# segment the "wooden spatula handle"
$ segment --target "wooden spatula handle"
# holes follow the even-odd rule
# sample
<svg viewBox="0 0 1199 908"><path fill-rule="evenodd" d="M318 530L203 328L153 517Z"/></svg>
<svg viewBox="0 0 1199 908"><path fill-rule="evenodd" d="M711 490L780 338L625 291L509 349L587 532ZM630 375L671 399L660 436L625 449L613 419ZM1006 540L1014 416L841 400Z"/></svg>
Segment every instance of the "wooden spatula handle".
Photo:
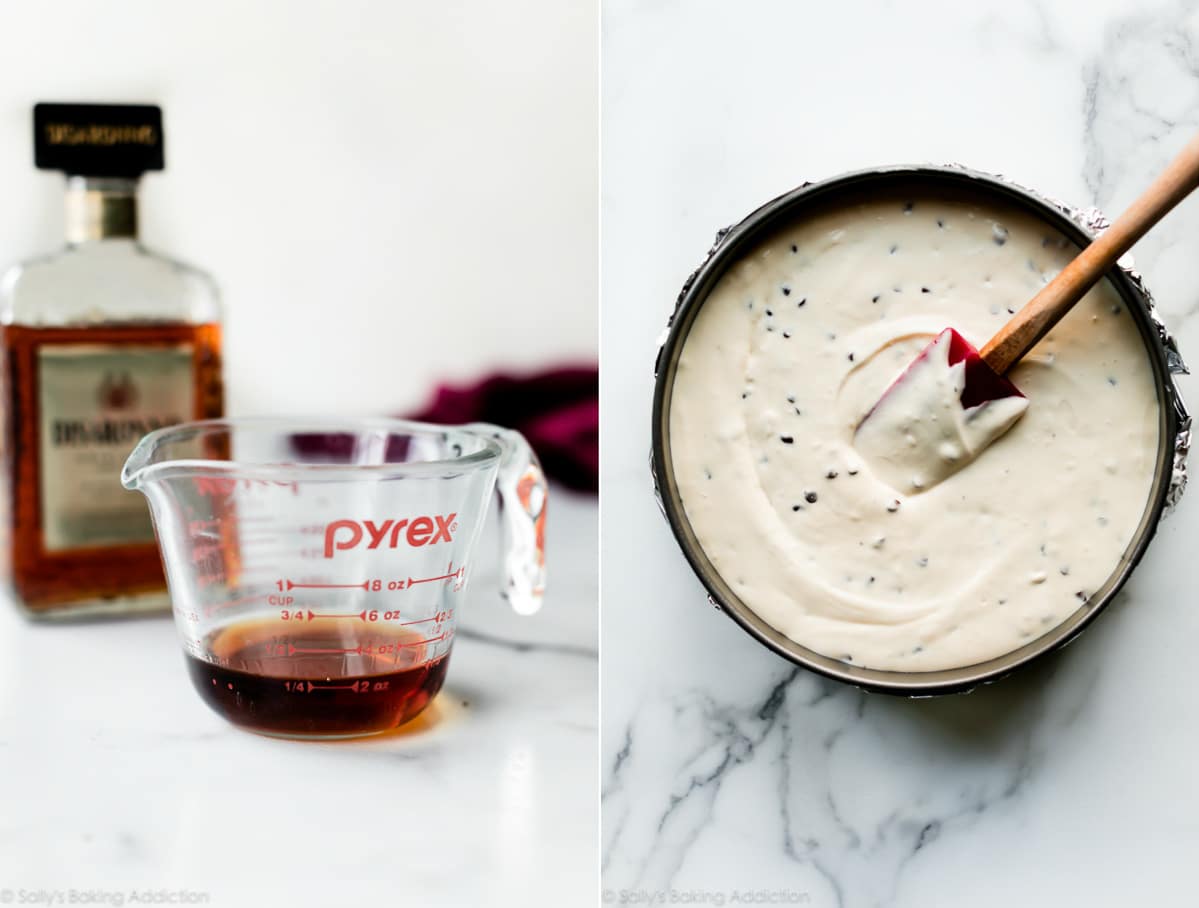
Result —
<svg viewBox="0 0 1199 908"><path fill-rule="evenodd" d="M995 372L1002 375L1032 348L1141 236L1199 184L1199 137L1195 137L1182 151L1113 224L1088 246L990 339L980 352L982 357Z"/></svg>

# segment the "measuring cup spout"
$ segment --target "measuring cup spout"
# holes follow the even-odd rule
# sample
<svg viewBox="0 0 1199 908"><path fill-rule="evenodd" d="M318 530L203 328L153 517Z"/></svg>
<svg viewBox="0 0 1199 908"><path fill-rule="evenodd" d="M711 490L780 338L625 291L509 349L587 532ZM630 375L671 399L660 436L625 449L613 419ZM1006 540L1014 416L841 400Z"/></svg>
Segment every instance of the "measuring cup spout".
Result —
<svg viewBox="0 0 1199 908"><path fill-rule="evenodd" d="M128 457L121 471L121 482L126 489L140 491L142 486L142 476L146 467L152 462L154 451L157 445L162 430L158 430L143 437Z"/></svg>
<svg viewBox="0 0 1199 908"><path fill-rule="evenodd" d="M496 482L502 532L504 586L500 592L518 614L533 614L540 609L544 593L545 579L544 536L548 485L535 453L520 433L485 423L471 423L463 429L494 439L502 449Z"/></svg>

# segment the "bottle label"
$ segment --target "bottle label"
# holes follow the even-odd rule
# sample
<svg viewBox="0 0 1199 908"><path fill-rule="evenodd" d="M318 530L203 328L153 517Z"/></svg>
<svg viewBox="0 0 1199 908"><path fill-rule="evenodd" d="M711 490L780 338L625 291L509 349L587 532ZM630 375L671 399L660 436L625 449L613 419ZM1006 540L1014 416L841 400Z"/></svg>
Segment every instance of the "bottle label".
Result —
<svg viewBox="0 0 1199 908"><path fill-rule="evenodd" d="M157 346L74 344L41 346L37 355L39 423L40 495L44 548L51 552L84 547L147 543L154 540L149 512L142 495L124 489L118 476L128 455L145 433L190 419L194 409L193 345Z"/></svg>

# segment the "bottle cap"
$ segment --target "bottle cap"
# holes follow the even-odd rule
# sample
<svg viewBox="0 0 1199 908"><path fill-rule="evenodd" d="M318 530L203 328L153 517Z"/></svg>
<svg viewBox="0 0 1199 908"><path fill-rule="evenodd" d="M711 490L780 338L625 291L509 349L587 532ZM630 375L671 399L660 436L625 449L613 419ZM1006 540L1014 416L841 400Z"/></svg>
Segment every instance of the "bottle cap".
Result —
<svg viewBox="0 0 1199 908"><path fill-rule="evenodd" d="M35 164L38 169L63 171L70 175L108 177L137 177L147 171L164 169L164 149L161 110L158 106L135 105L37 103L34 107L34 142Z"/></svg>

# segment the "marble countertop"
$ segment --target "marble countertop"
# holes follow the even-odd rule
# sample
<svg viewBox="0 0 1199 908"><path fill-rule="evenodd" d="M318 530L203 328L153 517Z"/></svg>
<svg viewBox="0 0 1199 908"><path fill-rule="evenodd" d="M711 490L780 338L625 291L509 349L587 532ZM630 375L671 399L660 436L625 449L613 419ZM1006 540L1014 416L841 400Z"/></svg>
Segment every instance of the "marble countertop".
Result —
<svg viewBox="0 0 1199 908"><path fill-rule="evenodd" d="M868 694L807 674L763 649L706 601L651 496L647 460L654 347L679 288L721 228L801 181L882 163L963 162L1074 202L1118 213L1199 127L1199 9L1192 3L1097 2L1085 5L1043 2L786 4L608 0L604 17L603 426L604 487L601 764L603 896L611 904L731 904L734 893L823 908L1194 904L1194 857L1199 841L1199 799L1193 777L1199 734L1191 647L1199 640L1198 584L1199 491L1184 498L1119 599L1074 645L1010 679L965 696L913 701ZM1199 363L1199 199L1189 199L1136 248L1135 257L1185 355ZM1196 380L1184 379L1183 393L1199 402Z"/></svg>
<svg viewBox="0 0 1199 908"><path fill-rule="evenodd" d="M91 904L118 904L113 897L159 890L186 894L172 904L326 906L362 902L429 906L566 905L580 892L595 892L597 657L596 501L554 489L547 535L550 586L543 611L533 618L515 616L494 593L496 576L474 576L445 688L427 714L393 734L353 742L309 743L266 738L236 730L206 708L191 688L169 618L66 625L30 624L0 602L0 904L34 904L37 893L93 895ZM481 544L484 558L498 545L486 536Z"/></svg>

